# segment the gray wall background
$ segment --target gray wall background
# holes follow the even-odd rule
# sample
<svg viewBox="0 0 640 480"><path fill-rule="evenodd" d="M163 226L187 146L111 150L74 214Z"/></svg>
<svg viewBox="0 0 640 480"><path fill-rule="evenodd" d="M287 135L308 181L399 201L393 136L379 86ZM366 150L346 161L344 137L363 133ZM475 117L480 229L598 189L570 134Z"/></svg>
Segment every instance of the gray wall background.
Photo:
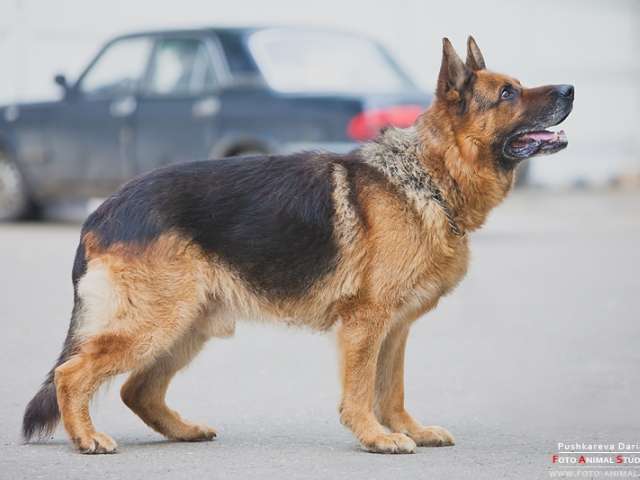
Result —
<svg viewBox="0 0 640 480"><path fill-rule="evenodd" d="M575 111L563 127L569 135L570 148L556 156L536 159L532 166L533 182L550 186L566 186L581 182L603 186L617 176L640 175L640 0L492 0L424 1L396 0L389 2L334 0L311 2L296 0L239 0L227 1L185 0L174 2L109 0L0 0L0 103L56 98L59 94L52 82L52 75L61 71L74 78L103 42L113 35L136 29L247 24L301 24L338 27L362 32L382 40L423 87L433 89L440 60L441 37L449 36L462 54L467 34L472 33L478 40L490 68L516 76L526 85L549 83L573 83L576 87Z"/></svg>

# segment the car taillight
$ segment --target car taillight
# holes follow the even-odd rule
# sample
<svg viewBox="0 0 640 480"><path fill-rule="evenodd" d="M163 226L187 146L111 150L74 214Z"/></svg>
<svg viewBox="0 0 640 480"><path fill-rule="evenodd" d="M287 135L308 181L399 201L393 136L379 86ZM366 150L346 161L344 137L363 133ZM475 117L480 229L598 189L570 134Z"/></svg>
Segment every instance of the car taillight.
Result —
<svg viewBox="0 0 640 480"><path fill-rule="evenodd" d="M416 105L404 105L402 106L395 106L382 109L369 110L360 113L351 119L347 128L347 133L350 138L357 141L363 141L375 138L383 127L393 126L403 128L411 126L422 112L423 108Z"/></svg>

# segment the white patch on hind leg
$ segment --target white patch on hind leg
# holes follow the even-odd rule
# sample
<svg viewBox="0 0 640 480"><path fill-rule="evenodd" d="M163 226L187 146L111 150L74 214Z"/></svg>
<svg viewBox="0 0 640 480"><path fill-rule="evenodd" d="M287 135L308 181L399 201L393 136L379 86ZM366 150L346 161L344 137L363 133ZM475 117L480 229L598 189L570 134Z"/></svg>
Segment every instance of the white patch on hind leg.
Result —
<svg viewBox="0 0 640 480"><path fill-rule="evenodd" d="M114 320L120 304L120 296L106 266L99 263L94 263L89 265L87 272L79 281L77 287L77 293L81 302L81 312L77 329L77 334L84 337L92 336L106 329L109 325Z"/></svg>

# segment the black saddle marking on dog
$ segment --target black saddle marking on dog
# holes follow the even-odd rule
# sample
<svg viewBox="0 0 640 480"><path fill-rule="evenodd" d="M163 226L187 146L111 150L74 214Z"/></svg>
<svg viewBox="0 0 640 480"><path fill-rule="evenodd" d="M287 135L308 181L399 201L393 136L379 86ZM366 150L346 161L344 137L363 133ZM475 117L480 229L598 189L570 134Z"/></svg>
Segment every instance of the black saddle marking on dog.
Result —
<svg viewBox="0 0 640 480"><path fill-rule="evenodd" d="M234 269L256 290L283 298L303 294L317 280L333 269L337 259L338 249L333 237L333 204L332 200L331 155L310 152L288 156L260 156L196 162L161 168L131 181L113 195L90 216L84 226L83 232L93 232L103 248L116 243L144 246L165 232L178 231L202 247L204 251L215 255Z"/></svg>

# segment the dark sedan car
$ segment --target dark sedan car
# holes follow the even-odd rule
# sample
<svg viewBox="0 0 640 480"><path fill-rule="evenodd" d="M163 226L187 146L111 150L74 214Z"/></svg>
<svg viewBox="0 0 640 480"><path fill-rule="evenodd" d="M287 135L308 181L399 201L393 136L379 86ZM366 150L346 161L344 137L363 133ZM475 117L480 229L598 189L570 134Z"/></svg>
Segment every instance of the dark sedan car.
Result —
<svg viewBox="0 0 640 480"><path fill-rule="evenodd" d="M332 30L281 28L226 28L138 33L119 37L107 43L73 84L60 75L55 80L64 90L62 101L13 105L0 109L0 219L18 218L32 212L34 207L106 196L131 176L171 163L254 153L281 153L304 149L346 151L376 134L385 125L409 126L430 101L430 96L419 90L382 46L365 37Z"/></svg>

